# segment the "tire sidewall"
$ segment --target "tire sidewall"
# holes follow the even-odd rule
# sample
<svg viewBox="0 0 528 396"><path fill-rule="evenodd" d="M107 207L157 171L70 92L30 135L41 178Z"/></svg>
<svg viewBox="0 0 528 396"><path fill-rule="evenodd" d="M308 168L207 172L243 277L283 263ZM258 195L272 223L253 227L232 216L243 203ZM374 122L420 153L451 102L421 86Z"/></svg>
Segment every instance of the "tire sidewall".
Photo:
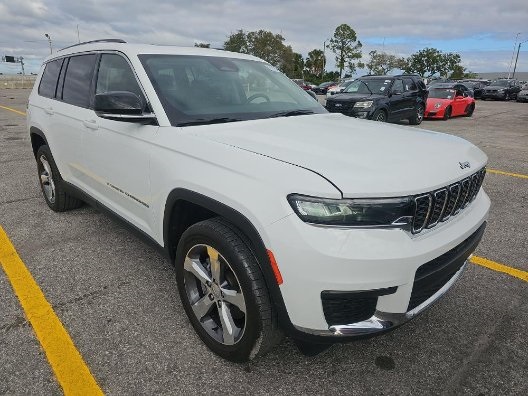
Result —
<svg viewBox="0 0 528 396"><path fill-rule="evenodd" d="M60 179L57 168L50 150L47 145L43 145L38 148L36 156L38 176L40 188L46 203L52 210L56 211L58 207L58 203L59 197L58 190L60 187ZM44 191L40 175L43 170L43 166L40 159L43 155L48 163L51 169L52 173L52 179L54 183L55 187L55 199L53 203L49 200Z"/></svg>
<svg viewBox="0 0 528 396"><path fill-rule="evenodd" d="M196 332L209 349L226 359L233 361L240 362L248 360L261 332L262 327L260 314L249 275L244 266L243 260L229 242L220 238L209 228L200 223L188 229L183 235L178 245L175 262L177 286L183 306ZM231 268L235 273L245 298L246 310L246 326L242 337L235 345L225 345L218 342L211 337L202 326L196 317L190 305L185 287L183 264L188 251L197 244L206 244L216 249L228 262Z"/></svg>

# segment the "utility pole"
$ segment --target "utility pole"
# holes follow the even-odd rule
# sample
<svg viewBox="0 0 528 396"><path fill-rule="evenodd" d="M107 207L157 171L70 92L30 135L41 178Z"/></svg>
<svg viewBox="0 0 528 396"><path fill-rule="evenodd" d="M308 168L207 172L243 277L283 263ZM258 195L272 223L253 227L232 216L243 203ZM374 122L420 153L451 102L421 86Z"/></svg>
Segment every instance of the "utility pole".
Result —
<svg viewBox="0 0 528 396"><path fill-rule="evenodd" d="M514 66L512 78L512 80L515 76L516 68L518 60L520 49L522 44L526 42L528 42L528 40L524 40L526 41L521 42L518 44L517 53Z"/></svg>
<svg viewBox="0 0 528 396"><path fill-rule="evenodd" d="M520 32L516 34L515 42L513 48L512 56L509 67L508 75L508 79L510 78L510 74L512 65L513 63L513 59L515 55L515 47L517 43L518 37L521 33Z"/></svg>
<svg viewBox="0 0 528 396"><path fill-rule="evenodd" d="M78 43L80 43L80 37L79 30L79 26L77 23L77 29Z"/></svg>
<svg viewBox="0 0 528 396"><path fill-rule="evenodd" d="M326 45L326 39L323 44L323 65L321 79L323 79L325 71L326 61L325 53Z"/></svg>
<svg viewBox="0 0 528 396"><path fill-rule="evenodd" d="M46 32L45 36L48 40L50 50L50 54L52 54L53 53L52 44L51 38L49 34L47 33Z"/></svg>

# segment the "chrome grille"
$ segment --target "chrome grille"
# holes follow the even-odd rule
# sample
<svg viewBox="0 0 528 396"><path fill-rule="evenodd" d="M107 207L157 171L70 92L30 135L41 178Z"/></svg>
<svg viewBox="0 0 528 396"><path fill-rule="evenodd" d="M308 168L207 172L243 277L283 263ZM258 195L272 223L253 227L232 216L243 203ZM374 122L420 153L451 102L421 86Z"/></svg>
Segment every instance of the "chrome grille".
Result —
<svg viewBox="0 0 528 396"><path fill-rule="evenodd" d="M485 167L470 176L458 182L426 194L419 195L414 198L415 206L412 227L412 233L416 234L420 232L425 228L432 228L440 222L444 222L451 217L456 215L470 204L476 197L482 185L486 172Z"/></svg>

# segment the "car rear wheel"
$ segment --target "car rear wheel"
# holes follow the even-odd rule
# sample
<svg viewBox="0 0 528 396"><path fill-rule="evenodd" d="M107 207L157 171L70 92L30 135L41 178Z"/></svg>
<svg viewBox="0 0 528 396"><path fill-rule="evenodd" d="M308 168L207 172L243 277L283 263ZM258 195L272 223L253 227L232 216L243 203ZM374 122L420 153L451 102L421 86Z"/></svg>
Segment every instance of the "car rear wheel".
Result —
<svg viewBox="0 0 528 396"><path fill-rule="evenodd" d="M175 263L177 283L181 300L192 325L199 336L209 349L226 359L237 362L246 361L265 354L281 340L281 334L278 328L278 323L263 276L253 253L238 230L229 223L217 218L200 222L189 227L184 233L178 245Z"/></svg>
<svg viewBox="0 0 528 396"><path fill-rule="evenodd" d="M449 106L445 109L444 114L443 120L448 120L451 116L452 111L450 106Z"/></svg>
<svg viewBox="0 0 528 396"><path fill-rule="evenodd" d="M415 115L410 118L409 119L409 123L412 125L419 125L423 121L424 115L424 106L420 104L419 104L416 109Z"/></svg>
<svg viewBox="0 0 528 396"><path fill-rule="evenodd" d="M45 200L48 206L54 211L61 212L77 208L82 206L83 202L67 193L64 188L64 184L49 148L47 145L43 145L38 148L36 156L37 163L37 167L41 189Z"/></svg>
<svg viewBox="0 0 528 396"><path fill-rule="evenodd" d="M377 110L374 114L372 118L372 120L380 122L386 122L387 120L387 115L384 110Z"/></svg>

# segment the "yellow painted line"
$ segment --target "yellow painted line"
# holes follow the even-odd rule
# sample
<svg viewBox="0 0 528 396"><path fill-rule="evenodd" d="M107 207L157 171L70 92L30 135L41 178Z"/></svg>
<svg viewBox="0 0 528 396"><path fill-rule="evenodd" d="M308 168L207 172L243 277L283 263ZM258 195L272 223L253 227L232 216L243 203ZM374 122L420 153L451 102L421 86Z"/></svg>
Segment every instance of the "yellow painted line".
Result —
<svg viewBox="0 0 528 396"><path fill-rule="evenodd" d="M473 264L476 264L487 268L496 271L501 272L528 282L528 272L521 270L502 264L480 257L476 256L472 256L470 260Z"/></svg>
<svg viewBox="0 0 528 396"><path fill-rule="evenodd" d="M492 173L508 176L520 178L528 179L528 175L513 173L503 171L492 169L486 169L487 172Z"/></svg>
<svg viewBox="0 0 528 396"><path fill-rule="evenodd" d="M26 116L26 113L22 111L17 110L12 108L0 105L0 108L16 113L20 115Z"/></svg>
<svg viewBox="0 0 528 396"><path fill-rule="evenodd" d="M66 330L45 297L43 293L18 255L14 247L2 227L0 225L0 263L10 282L15 293L19 300L27 318L31 324L38 340L43 348L49 363L58 381L66 395L103 395L102 391L98 385Z"/></svg>

